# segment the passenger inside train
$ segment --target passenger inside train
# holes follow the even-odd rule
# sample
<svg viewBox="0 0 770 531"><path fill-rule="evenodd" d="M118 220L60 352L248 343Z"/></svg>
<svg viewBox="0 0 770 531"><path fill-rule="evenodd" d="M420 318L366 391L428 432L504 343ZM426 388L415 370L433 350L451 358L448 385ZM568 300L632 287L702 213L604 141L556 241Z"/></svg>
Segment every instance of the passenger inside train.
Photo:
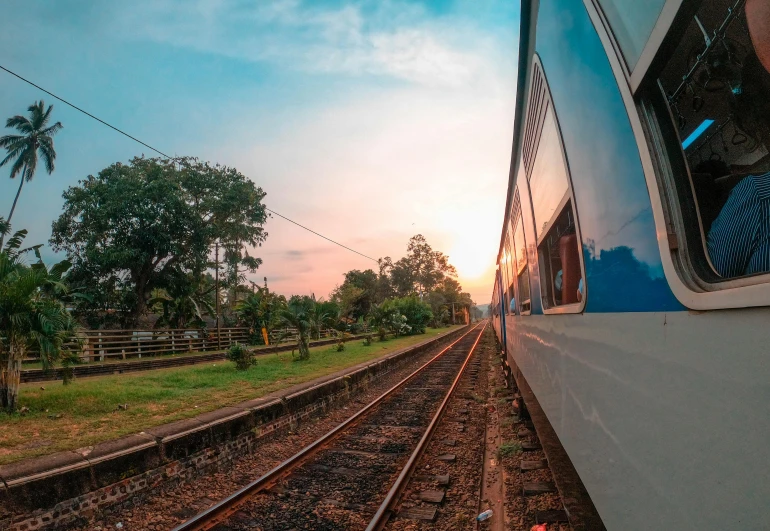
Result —
<svg viewBox="0 0 770 531"><path fill-rule="evenodd" d="M717 280L735 278L770 271L770 116L770 3L762 0L717 0L703 3L681 35L681 39L657 78L658 88L667 104L667 113L678 133L686 167L678 172L675 164L673 175L684 222L697 226L701 249L691 242L689 251L694 263L702 256Z"/></svg>

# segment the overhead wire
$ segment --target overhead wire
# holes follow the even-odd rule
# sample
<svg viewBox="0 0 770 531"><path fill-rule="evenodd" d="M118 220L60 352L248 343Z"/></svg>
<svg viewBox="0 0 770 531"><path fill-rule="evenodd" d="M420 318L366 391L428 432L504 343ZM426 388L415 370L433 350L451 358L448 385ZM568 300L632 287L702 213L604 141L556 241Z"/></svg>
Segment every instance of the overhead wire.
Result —
<svg viewBox="0 0 770 531"><path fill-rule="evenodd" d="M174 162L182 163L181 159L169 155L133 136L90 113L20 75L1 65L0 69L23 81L82 113L121 134ZM265 206L265 210L298 226L309 232L345 249L357 254L370 260L377 262L377 260L325 236Z"/></svg>

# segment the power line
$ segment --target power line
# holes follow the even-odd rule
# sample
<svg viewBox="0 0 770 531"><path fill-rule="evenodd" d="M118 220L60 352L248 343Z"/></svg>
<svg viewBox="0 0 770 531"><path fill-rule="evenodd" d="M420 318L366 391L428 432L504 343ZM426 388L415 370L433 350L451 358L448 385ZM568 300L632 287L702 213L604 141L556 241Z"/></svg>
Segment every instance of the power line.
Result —
<svg viewBox="0 0 770 531"><path fill-rule="evenodd" d="M373 261L377 262L377 260L371 257L357 251L333 240L316 232L311 229L300 224L270 209L266 208L266 210L296 225L312 233L333 243L346 249L362 256Z"/></svg>
<svg viewBox="0 0 770 531"><path fill-rule="evenodd" d="M8 73L51 96L69 106L123 135L172 161L179 162L181 159L167 155L158 149L146 143L86 111L18 74L0 65L0 69ZM266 207L265 210L282 218L324 239L361 256L377 262L377 260L331 239Z"/></svg>

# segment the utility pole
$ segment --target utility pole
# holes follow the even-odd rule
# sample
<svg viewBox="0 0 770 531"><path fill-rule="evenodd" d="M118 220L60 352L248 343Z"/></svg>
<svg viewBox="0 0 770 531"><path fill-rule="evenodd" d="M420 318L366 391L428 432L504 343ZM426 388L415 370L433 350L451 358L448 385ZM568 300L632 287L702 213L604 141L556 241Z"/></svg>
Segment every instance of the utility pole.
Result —
<svg viewBox="0 0 770 531"><path fill-rule="evenodd" d="M219 244L218 240L215 244L215 278L216 314L217 343L217 348L221 351L221 339L220 316L220 302L219 279Z"/></svg>

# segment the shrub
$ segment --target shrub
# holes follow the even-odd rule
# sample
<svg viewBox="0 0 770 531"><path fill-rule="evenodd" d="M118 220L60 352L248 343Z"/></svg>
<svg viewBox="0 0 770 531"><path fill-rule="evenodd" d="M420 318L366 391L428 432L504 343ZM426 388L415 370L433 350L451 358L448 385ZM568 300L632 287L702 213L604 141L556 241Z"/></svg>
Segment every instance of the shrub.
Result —
<svg viewBox="0 0 770 531"><path fill-rule="evenodd" d="M388 323L391 330L396 336L417 333L424 333L428 324L433 318L433 314L428 304L422 301L415 295L410 296L386 300L381 306L384 313L389 316Z"/></svg>
<svg viewBox="0 0 770 531"><path fill-rule="evenodd" d="M365 335L363 343L364 346L370 346L372 343L372 335L373 334L369 333Z"/></svg>
<svg viewBox="0 0 770 531"><path fill-rule="evenodd" d="M513 456L522 451L522 446L519 442L511 441L502 444L498 449L498 458L507 457Z"/></svg>
<svg viewBox="0 0 770 531"><path fill-rule="evenodd" d="M248 349L236 342L236 343L229 348L226 354L226 359L235 363L237 370L248 370L251 366L256 364L256 359L253 350Z"/></svg>
<svg viewBox="0 0 770 531"><path fill-rule="evenodd" d="M344 351L345 347L345 338L349 336L350 335L344 332L338 331L336 333L337 342L336 347L335 346L337 352L339 352Z"/></svg>

